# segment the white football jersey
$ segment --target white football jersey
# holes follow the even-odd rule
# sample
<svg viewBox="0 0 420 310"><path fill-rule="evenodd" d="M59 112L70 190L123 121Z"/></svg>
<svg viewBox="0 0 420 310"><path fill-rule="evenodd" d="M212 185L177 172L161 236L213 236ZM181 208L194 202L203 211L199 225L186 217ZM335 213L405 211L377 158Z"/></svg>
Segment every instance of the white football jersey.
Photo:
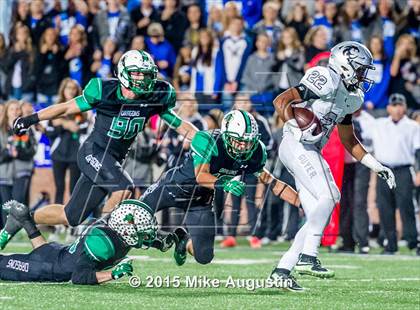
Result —
<svg viewBox="0 0 420 310"><path fill-rule="evenodd" d="M358 110L362 105L364 101L364 94L362 90L358 89L353 92L349 92L344 85L340 76L328 67L317 66L310 69L306 72L300 83L304 85L321 98L317 99L312 99L297 105L297 106L310 109L318 118L322 124L323 136L320 142L315 145L321 149L326 143L336 124L341 122L347 114L351 114Z"/></svg>

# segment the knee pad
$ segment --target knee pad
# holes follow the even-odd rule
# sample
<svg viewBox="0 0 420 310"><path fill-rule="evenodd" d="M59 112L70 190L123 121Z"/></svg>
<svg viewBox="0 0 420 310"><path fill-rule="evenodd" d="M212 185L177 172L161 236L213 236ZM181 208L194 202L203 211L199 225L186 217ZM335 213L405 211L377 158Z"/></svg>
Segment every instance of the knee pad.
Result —
<svg viewBox="0 0 420 310"><path fill-rule="evenodd" d="M70 212L67 211L68 208L64 208L65 215L67 220L68 224L73 227L80 225L83 221L84 220L80 213L76 213Z"/></svg>
<svg viewBox="0 0 420 310"><path fill-rule="evenodd" d="M200 264L207 264L211 262L213 260L214 256L214 252L213 248L200 248L196 250L194 247L194 257L196 261Z"/></svg>

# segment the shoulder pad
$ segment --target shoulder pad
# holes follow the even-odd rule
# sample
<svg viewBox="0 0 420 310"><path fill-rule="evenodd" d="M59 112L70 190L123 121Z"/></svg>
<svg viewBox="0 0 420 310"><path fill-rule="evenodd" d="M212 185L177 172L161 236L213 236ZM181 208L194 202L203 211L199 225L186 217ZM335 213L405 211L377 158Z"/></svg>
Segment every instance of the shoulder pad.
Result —
<svg viewBox="0 0 420 310"><path fill-rule="evenodd" d="M115 255L115 250L114 245L111 240L104 231L96 227L94 227L89 231L84 243L84 249L86 254L92 259L100 262L105 261L109 259Z"/></svg>
<svg viewBox="0 0 420 310"><path fill-rule="evenodd" d="M217 156L218 152L215 139L213 137L208 131L198 131L195 135L191 143L191 149L193 153L198 155L200 157L207 158L213 156Z"/></svg>
<svg viewBox="0 0 420 310"><path fill-rule="evenodd" d="M156 84L157 84L156 90L162 92L162 98L164 98L162 102L164 104L167 106L166 109L169 110L175 107L176 103L176 93L174 88L169 82L162 80L157 80Z"/></svg>
<svg viewBox="0 0 420 310"><path fill-rule="evenodd" d="M327 97L333 94L336 88L334 84L334 81L328 68L320 66L316 66L306 71L306 72L300 83L303 84L318 96L321 97Z"/></svg>

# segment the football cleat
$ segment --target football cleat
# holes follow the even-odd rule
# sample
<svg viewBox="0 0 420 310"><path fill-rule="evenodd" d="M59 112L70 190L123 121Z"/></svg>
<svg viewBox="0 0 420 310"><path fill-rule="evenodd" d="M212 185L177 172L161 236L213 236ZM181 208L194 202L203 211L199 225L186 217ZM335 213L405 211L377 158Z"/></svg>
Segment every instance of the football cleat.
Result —
<svg viewBox="0 0 420 310"><path fill-rule="evenodd" d="M229 236L225 238L220 244L220 245L222 248L235 247L237 245L236 238L232 236Z"/></svg>
<svg viewBox="0 0 420 310"><path fill-rule="evenodd" d="M15 210L15 206L18 205L22 205L18 202L13 200L9 201L8 201L3 205L2 209L9 213L5 226L0 232L0 250L4 249L10 240L22 227L22 223L20 219L21 218L16 218L16 215L20 215L20 213Z"/></svg>
<svg viewBox="0 0 420 310"><path fill-rule="evenodd" d="M251 248L255 249L260 248L262 247L262 243L260 239L258 237L254 236L249 240L250 246Z"/></svg>
<svg viewBox="0 0 420 310"><path fill-rule="evenodd" d="M175 239L175 244L174 257L175 261L178 266L182 266L186 262L187 256L187 245L188 241L190 238L188 232L183 227L179 227L174 230Z"/></svg>
<svg viewBox="0 0 420 310"><path fill-rule="evenodd" d="M334 271L328 269L324 267L322 267L320 260L316 257L303 254L300 254L299 259L295 267L295 269L299 274L304 275L310 275L315 277L324 278L331 278L335 275Z"/></svg>
<svg viewBox="0 0 420 310"><path fill-rule="evenodd" d="M274 281L280 281L283 285L283 289L288 291L295 292L303 292L306 290L298 284L293 276L282 271L277 268L275 268L272 272L270 276L270 278Z"/></svg>

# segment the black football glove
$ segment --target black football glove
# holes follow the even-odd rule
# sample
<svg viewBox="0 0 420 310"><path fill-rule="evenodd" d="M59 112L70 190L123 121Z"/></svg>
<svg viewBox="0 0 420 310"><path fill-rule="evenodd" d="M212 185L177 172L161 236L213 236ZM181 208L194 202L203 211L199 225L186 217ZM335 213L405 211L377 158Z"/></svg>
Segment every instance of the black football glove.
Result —
<svg viewBox="0 0 420 310"><path fill-rule="evenodd" d="M39 118L37 113L36 113L26 117L19 117L14 121L13 126L13 130L16 135L20 136L26 133L29 127L39 122Z"/></svg>

